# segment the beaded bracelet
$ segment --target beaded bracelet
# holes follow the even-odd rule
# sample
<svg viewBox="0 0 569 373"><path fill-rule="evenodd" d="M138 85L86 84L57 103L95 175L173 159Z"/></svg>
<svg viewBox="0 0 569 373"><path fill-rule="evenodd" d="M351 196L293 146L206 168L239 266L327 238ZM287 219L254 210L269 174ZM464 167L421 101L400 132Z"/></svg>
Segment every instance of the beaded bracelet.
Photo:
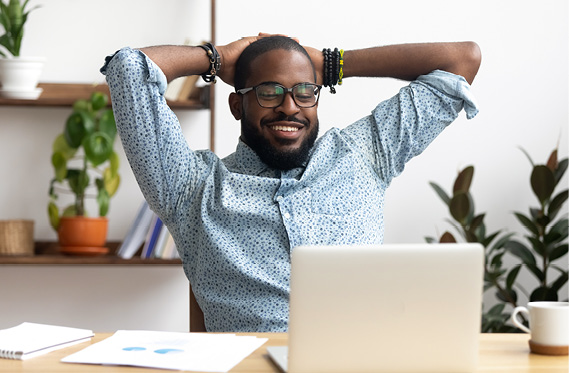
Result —
<svg viewBox="0 0 569 373"><path fill-rule="evenodd" d="M221 66L221 61L220 56L214 46L210 43L206 43L206 44L198 46L206 51L208 57L210 62L210 70L205 72L206 73L201 74L202 79L206 82L210 83L211 82L216 83L216 79L217 73Z"/></svg>
<svg viewBox="0 0 569 373"><path fill-rule="evenodd" d="M323 68L323 85L326 87L330 87L330 92L335 95L336 91L333 85L341 84L340 74L343 78L343 50L339 50L336 48L333 50L324 48L322 52L324 57Z"/></svg>
<svg viewBox="0 0 569 373"><path fill-rule="evenodd" d="M339 65L340 65L338 77L338 84L341 85L342 85L343 73L343 66L344 62L343 59L344 51L342 48L339 52L340 57L339 58Z"/></svg>

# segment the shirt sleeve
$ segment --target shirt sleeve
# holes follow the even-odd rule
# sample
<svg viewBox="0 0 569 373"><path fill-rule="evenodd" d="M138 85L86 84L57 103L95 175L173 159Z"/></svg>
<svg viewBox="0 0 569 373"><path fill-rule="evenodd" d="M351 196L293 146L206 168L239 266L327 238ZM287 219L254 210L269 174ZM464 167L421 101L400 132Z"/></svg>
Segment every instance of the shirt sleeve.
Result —
<svg viewBox="0 0 569 373"><path fill-rule="evenodd" d="M107 58L101 71L106 77L110 90L112 104L118 131L128 160L142 192L152 209L166 222L183 196L192 196L210 166L206 161L207 153L194 152L189 147L182 133L178 119L168 106L163 96L167 83L165 76L158 66L151 61L142 51L124 48Z"/></svg>
<svg viewBox="0 0 569 373"><path fill-rule="evenodd" d="M347 127L342 133L347 136L349 142L356 148L375 170L379 178L388 186L392 179L400 174L409 160L422 153L433 140L451 123L457 118L461 110L465 109L467 119L473 118L478 112L478 106L470 90L470 86L463 77L440 70L436 70L427 75L421 76L400 90L398 94L376 106L370 115Z"/></svg>

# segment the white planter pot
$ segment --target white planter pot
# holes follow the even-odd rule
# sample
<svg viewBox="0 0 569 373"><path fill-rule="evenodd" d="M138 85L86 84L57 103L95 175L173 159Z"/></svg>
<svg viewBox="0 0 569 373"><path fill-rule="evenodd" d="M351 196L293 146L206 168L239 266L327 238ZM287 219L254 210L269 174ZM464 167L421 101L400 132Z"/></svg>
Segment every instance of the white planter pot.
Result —
<svg viewBox="0 0 569 373"><path fill-rule="evenodd" d="M43 68L46 59L42 57L14 57L12 58L4 58L0 59L0 81L2 86L0 90L0 96L8 98L25 99L34 99L40 96L42 90L37 87Z"/></svg>

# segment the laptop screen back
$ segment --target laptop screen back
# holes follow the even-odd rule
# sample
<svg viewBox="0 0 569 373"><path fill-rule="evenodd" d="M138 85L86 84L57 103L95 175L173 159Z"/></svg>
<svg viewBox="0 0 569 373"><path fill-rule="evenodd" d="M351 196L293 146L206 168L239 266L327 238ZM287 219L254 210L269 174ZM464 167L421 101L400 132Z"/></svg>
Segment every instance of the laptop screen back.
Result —
<svg viewBox="0 0 569 373"><path fill-rule="evenodd" d="M288 372L365 372L378 371L457 372L474 370L477 362L480 326L484 252L480 244L397 244L374 246L307 246L295 248L292 253Z"/></svg>

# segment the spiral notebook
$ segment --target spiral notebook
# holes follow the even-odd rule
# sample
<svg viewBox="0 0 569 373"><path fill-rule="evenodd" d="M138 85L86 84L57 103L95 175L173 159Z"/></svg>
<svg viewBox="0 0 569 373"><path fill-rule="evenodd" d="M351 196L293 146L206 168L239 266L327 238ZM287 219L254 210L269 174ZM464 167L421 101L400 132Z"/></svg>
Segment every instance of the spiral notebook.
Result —
<svg viewBox="0 0 569 373"><path fill-rule="evenodd" d="M0 358L24 360L45 354L49 352L83 342L89 341L94 335L91 330L25 322L17 326L11 328L0 330Z"/></svg>

